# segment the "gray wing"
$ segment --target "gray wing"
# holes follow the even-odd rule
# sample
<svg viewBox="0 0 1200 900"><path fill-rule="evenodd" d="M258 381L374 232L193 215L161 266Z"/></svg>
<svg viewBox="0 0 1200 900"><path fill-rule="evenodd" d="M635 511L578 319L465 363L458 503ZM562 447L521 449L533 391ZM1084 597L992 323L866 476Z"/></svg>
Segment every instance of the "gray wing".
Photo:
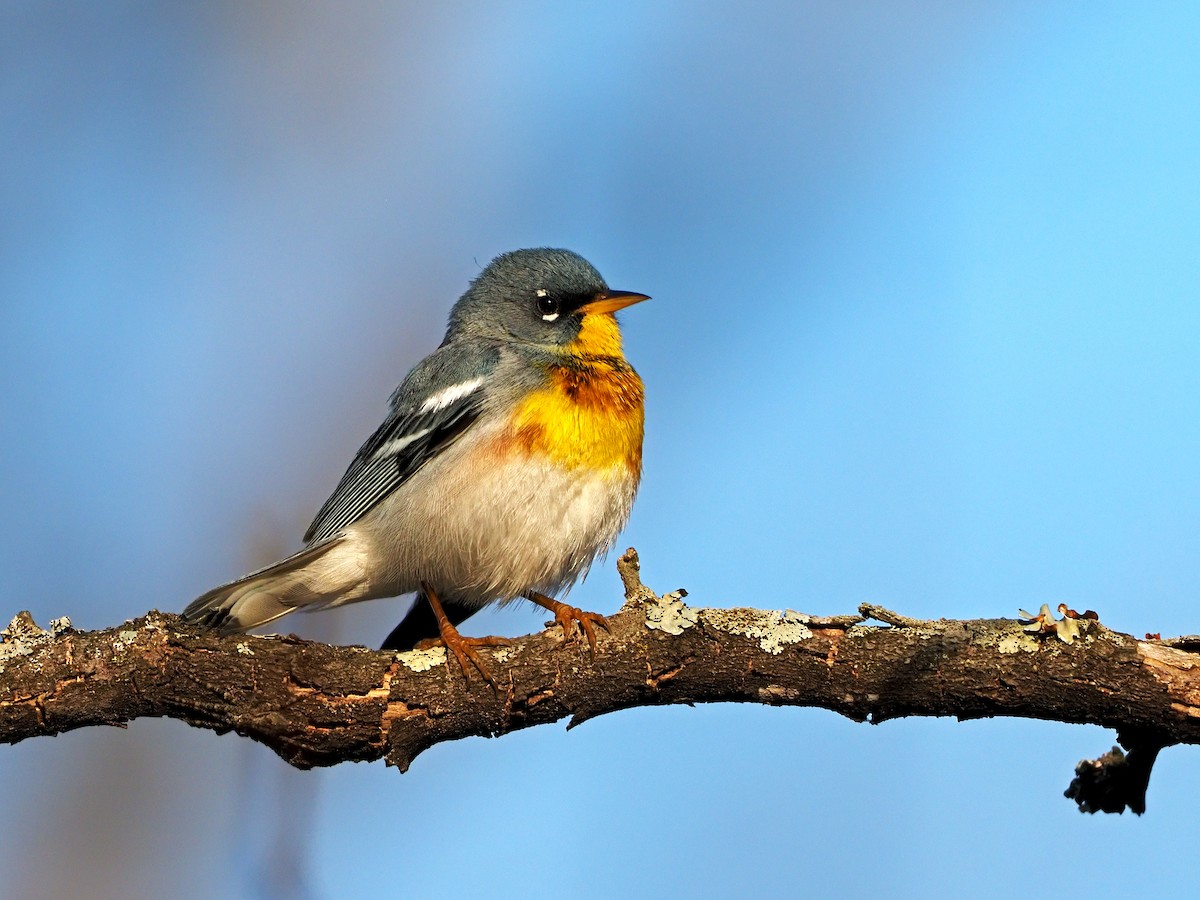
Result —
<svg viewBox="0 0 1200 900"><path fill-rule="evenodd" d="M500 358L496 348L457 344L453 348L444 346L417 365L392 396L390 414L372 436L362 445L337 487L319 511L303 539L309 544L317 544L357 521L429 461L465 433L480 416L487 393L487 380Z"/></svg>

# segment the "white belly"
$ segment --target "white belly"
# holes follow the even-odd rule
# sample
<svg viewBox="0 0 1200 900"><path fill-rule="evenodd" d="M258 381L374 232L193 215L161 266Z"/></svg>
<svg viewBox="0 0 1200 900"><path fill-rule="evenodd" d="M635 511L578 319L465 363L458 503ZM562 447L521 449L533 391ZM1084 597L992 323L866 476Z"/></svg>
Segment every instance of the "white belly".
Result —
<svg viewBox="0 0 1200 900"><path fill-rule="evenodd" d="M479 605L495 600L508 601L533 590L552 595L570 586L589 566L594 557L607 551L628 519L637 485L637 476L624 467L613 467L596 474L520 456L502 462L478 450L482 442L454 445L422 469L347 532L367 570L370 587L356 599L391 596L417 590L424 581L446 598Z"/></svg>

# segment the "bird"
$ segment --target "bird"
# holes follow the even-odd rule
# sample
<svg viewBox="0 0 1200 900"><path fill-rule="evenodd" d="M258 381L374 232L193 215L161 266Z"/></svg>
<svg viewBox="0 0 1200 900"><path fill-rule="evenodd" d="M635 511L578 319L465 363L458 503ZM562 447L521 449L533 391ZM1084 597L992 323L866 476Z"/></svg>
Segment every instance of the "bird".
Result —
<svg viewBox="0 0 1200 900"><path fill-rule="evenodd" d="M391 395L387 417L361 447L304 535L304 548L287 558L202 594L184 609L183 619L229 634L245 632L300 609L313 610L416 592L416 601L380 648L395 651L444 645L468 678L470 664L495 688L495 682L476 648L511 643L503 637L464 637L456 627L485 606L524 598L551 611L567 639L582 631L595 655L598 628L608 630L607 618L557 600L610 548L628 520L641 477L645 387L624 355L616 311L651 298L644 294L610 289L594 265L566 249L534 248L503 253L483 268L452 308L441 345L413 368Z"/></svg>

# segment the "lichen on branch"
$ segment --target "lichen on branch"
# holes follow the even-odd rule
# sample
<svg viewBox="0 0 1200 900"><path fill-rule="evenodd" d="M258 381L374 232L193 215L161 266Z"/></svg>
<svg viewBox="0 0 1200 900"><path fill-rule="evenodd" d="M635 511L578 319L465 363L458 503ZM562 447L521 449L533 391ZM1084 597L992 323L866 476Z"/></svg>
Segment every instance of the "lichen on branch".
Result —
<svg viewBox="0 0 1200 900"><path fill-rule="evenodd" d="M634 706L730 702L823 707L858 721L880 722L903 716L1016 716L1114 727L1140 767L1135 778L1083 778L1101 784L1105 797L1075 796L1082 808L1141 810L1154 752L1175 743L1200 743L1200 660L1194 645L1134 639L1081 616L1066 629L1040 617L1036 628L1012 619L922 621L867 604L855 615L819 617L788 610L702 608L685 605L683 590L659 596L641 584L637 555L631 549L617 562L627 597L593 655L578 637L565 641L558 626L485 652L497 688L447 665L443 648L397 653L313 643L290 636L219 636L157 611L112 629L80 633L61 620L44 632L26 614L15 619L0 639L0 742L8 743L94 725L125 723L138 717L166 716L221 733L232 731L259 741L299 768L382 758L404 771L421 752L441 742L474 735L496 737L518 729L568 719L571 724Z"/></svg>

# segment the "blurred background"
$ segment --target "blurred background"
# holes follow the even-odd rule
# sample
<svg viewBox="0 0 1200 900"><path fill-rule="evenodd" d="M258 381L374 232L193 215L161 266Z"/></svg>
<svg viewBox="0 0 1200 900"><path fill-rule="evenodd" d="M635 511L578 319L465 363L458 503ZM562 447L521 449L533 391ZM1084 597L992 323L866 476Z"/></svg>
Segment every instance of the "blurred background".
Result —
<svg viewBox="0 0 1200 900"><path fill-rule="evenodd" d="M80 628L108 627L153 608L178 611L199 592L292 550L407 369L440 341L449 305L494 254L527 245L569 246L594 262L612 285L655 297L624 316L627 351L648 385L644 488L620 546L637 546L650 587L690 589L689 603L847 613L867 599L919 617L997 617L1064 601L1125 632L1200 632L1200 269L1200 7L1189 3L663 3L88 4L11 2L0 7L0 572L0 619L28 607L40 623L67 613ZM1194 852L1200 753L1179 747L1161 755L1144 817L1084 817L1062 795L1076 762L1109 749L1111 732L1039 722L914 720L858 726L824 711L728 706L627 711L586 723L434 747L403 776L377 763L298 773L250 742L159 720L0 747L0 895L7 897L716 896L806 892L855 897L1171 896ZM409 603L402 599L287 621L283 627L314 638L377 646ZM622 592L610 558L570 595L584 608L615 611ZM468 633L522 634L542 627L544 612L517 606L473 618Z"/></svg>

